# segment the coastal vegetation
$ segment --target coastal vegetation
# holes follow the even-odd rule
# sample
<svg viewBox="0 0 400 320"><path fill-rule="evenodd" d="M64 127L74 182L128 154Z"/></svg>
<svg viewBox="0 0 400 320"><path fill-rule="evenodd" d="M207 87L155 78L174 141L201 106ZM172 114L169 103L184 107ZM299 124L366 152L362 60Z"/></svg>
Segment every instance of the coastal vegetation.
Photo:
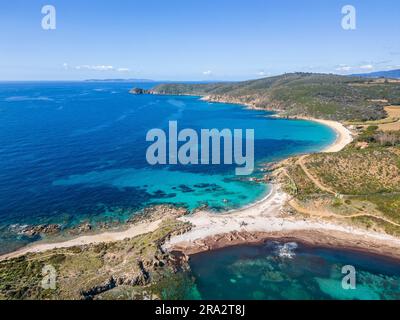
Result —
<svg viewBox="0 0 400 320"><path fill-rule="evenodd" d="M377 127L369 126L363 130L355 140L343 150L337 153L320 153L287 160L284 172L278 175L283 182L285 190L291 194L293 198L290 203L301 214L325 219L338 220L365 227L372 230L384 232L394 235L400 235L400 147L399 132L380 132Z"/></svg>
<svg viewBox="0 0 400 320"><path fill-rule="evenodd" d="M371 130L374 128L384 132L391 131L392 136L394 132L395 131L399 131L400 129L400 106L386 106L384 109L388 115L387 118L379 120L370 121L362 122L350 121L346 124L364 127L372 126Z"/></svg>
<svg viewBox="0 0 400 320"><path fill-rule="evenodd" d="M351 77L328 74L292 73L273 77L234 83L182 84L164 84L157 86L150 92L154 94L183 95L195 95L202 96L211 101L239 103L245 104L255 108L260 108L269 110L280 111L282 116L302 116L335 120L369 121L383 119L388 115L383 107L389 104L397 105L400 101L400 81L382 81L378 79L368 79L360 77Z"/></svg>
<svg viewBox="0 0 400 320"><path fill-rule="evenodd" d="M163 215L163 221L157 230L126 240L109 243L104 243L55 249L39 253L32 253L0 262L0 299L157 299L161 298L163 287L167 285L170 279L178 277L176 273L185 271L186 265L185 256L174 255L163 250L162 245L170 236L186 232L191 226L175 219L182 214L183 210L160 206L152 209L152 213L147 212L146 219L154 220ZM56 271L56 290L45 289L40 285L43 278L42 269L46 266L53 266ZM176 282L175 286L178 291L180 283ZM137 216L136 221L140 220Z"/></svg>
<svg viewBox="0 0 400 320"><path fill-rule="evenodd" d="M395 151L389 148L375 147L370 147L363 149L349 148L342 152L325 154L318 154L308 157L306 161L306 166L313 176L318 177L322 184L332 189L341 194L360 195L368 195L380 193L385 193L400 192L400 158Z"/></svg>
<svg viewBox="0 0 400 320"><path fill-rule="evenodd" d="M158 86L150 91L137 88L131 90L132 94L200 95L211 101L241 103L254 107L279 111L281 115L311 117L346 121L358 134L354 141L339 153L320 153L290 158L277 165L274 172L274 177L291 197L288 203L289 210L282 210L283 214L297 215L358 226L400 237L400 130L387 130L386 124L397 125L398 119L397 109L388 109L388 104L400 104L400 83L395 81L384 82L379 80L329 75L297 73L238 83L186 84L167 84ZM186 210L167 206L158 206L145 209L142 215L137 216L128 223L134 224L162 220L156 230L120 241L88 244L31 253L0 261L0 299L179 299L190 296L196 297L191 279L187 272L189 268L185 254L164 250L163 245L172 236L186 233L192 226L177 219L186 214ZM57 278L55 290L43 288L40 284L43 278L42 271L45 266L55 267ZM37 234L47 231L56 232L59 227L46 225L26 229L24 233Z"/></svg>

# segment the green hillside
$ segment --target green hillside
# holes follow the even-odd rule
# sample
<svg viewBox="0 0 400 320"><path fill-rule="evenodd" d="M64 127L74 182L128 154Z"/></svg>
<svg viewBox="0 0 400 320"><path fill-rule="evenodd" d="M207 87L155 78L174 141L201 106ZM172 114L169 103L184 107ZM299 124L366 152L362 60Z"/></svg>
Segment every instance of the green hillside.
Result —
<svg viewBox="0 0 400 320"><path fill-rule="evenodd" d="M231 102L248 104L255 107L281 111L282 115L293 116L308 116L319 118L338 120L373 120L380 119L386 116L383 106L390 104L400 104L400 81L390 80L386 81L353 77L323 74L299 73L294 73L255 80L233 83L189 84L164 84L157 86L151 92L155 94L188 95L206 96L212 101Z"/></svg>

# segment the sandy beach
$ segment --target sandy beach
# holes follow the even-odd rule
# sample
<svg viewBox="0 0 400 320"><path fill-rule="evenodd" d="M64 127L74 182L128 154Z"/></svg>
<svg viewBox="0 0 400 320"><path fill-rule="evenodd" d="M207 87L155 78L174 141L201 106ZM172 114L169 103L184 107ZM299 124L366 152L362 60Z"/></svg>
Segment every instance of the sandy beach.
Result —
<svg viewBox="0 0 400 320"><path fill-rule="evenodd" d="M329 120L324 120L314 119L312 120L328 126L330 127L336 132L337 136L335 143L334 143L323 150L323 152L329 153L342 151L341 150L353 141L353 137L351 131L348 129L342 124L338 122Z"/></svg>
<svg viewBox="0 0 400 320"><path fill-rule="evenodd" d="M347 243L350 247L352 243L362 243L364 248L398 248L400 257L400 239L388 235L355 228L349 226L308 219L301 220L282 216L282 210L288 199L288 195L280 190L279 186L273 185L270 193L263 199L247 207L224 214L217 214L205 211L200 211L193 215L179 218L183 221L190 222L193 226L192 230L184 234L172 237L165 245L165 249L174 250L180 250L186 252L196 252L212 248L241 243L249 243L271 237L292 237L296 236L306 242L321 243L310 235L317 234L332 238L333 233L337 235L337 243ZM113 242L133 237L156 230L163 219L151 222L145 222L131 226L126 230L79 237L68 241L56 243L37 243L14 252L1 256L0 260L21 256L28 253L42 252L57 248L65 248L107 242ZM337 140L323 152L338 152L353 140L350 131L338 122L325 120L308 119L327 125L337 132ZM303 237L308 234L309 238Z"/></svg>
<svg viewBox="0 0 400 320"><path fill-rule="evenodd" d="M254 205L228 214L215 214L204 211L191 216L187 216L180 219L193 225L192 230L184 234L172 238L165 245L166 249L183 251L188 254L239 244L259 242L269 238L288 238L297 239L303 242L320 245L324 244L333 246L334 243L351 248L355 247L361 250L369 251L370 248L377 248L376 253L400 256L400 239L384 234L356 228L350 226L311 219L288 218L282 214L282 209L288 199L287 195L274 185L273 190L268 197ZM330 238L327 242L322 240Z"/></svg>
<svg viewBox="0 0 400 320"><path fill-rule="evenodd" d="M262 242L267 239L282 239L286 238L314 245L345 247L400 258L400 239L389 235L357 228L348 225L315 220L310 218L306 219L289 218L281 213L287 201L289 196L281 191L278 186L273 186L272 192L264 199L249 207L226 214L214 214L210 212L199 212L192 216L180 218L184 221L189 222L194 226L190 232L172 238L166 245L166 249L183 251L188 254L239 244ZM334 121L309 118L303 118L306 120L315 121L328 126L337 133L337 138L333 144L326 148L321 152L338 152L353 141L352 133L342 124Z"/></svg>
<svg viewBox="0 0 400 320"><path fill-rule="evenodd" d="M345 146L349 144L353 141L353 137L351 131L344 126L344 125L339 122L330 120L325 120L305 117L301 119L317 122L319 123L327 126L334 130L336 133L336 139L334 143L322 150L322 152L329 153L338 152L342 150Z"/></svg>
<svg viewBox="0 0 400 320"><path fill-rule="evenodd" d="M126 231L106 232L93 235L81 236L67 241L54 243L35 243L29 246L27 246L19 250L0 256L0 261L3 260L22 256L28 253L35 253L42 252L58 248L67 248L92 244L114 242L136 237L136 236L154 231L158 228L163 219L159 219L159 220L132 225Z"/></svg>
<svg viewBox="0 0 400 320"><path fill-rule="evenodd" d="M321 151L328 153L333 152L337 152L343 149L345 146L353 141L353 137L351 131L348 129L341 123L337 121L329 120L318 119L310 117L301 116L299 117L297 116L292 119L300 119L310 121L317 122L324 125L329 127L336 132L336 138L335 142L323 150ZM231 103L240 105L244 106L248 109L253 110L260 110L265 111L266 109L257 106L253 103L245 103L239 100L225 99L218 98L211 96L203 96L200 100L219 103ZM278 112L270 116L279 118L282 115ZM395 109L397 113L399 109ZM395 114L398 115L398 113Z"/></svg>

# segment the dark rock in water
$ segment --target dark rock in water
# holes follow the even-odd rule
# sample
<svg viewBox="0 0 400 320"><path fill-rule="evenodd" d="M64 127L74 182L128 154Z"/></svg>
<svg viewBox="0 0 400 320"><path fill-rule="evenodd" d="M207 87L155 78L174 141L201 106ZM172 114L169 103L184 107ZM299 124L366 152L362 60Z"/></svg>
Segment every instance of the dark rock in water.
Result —
<svg viewBox="0 0 400 320"><path fill-rule="evenodd" d="M171 205L154 205L156 206L147 207L142 210L142 212L136 214L127 220L127 223L132 224L137 223L141 223L145 221L154 221L168 216L171 217L179 217L187 215L188 211L184 208Z"/></svg>
<svg viewBox="0 0 400 320"><path fill-rule="evenodd" d="M80 234L88 232L92 230L92 225L90 223L86 222L86 223L81 224L69 230L69 234L76 235L80 235Z"/></svg>
<svg viewBox="0 0 400 320"><path fill-rule="evenodd" d="M41 235L51 235L59 233L61 230L61 226L57 224L44 224L46 225L29 226L25 226L18 231L18 233L29 237L33 237Z"/></svg>
<svg viewBox="0 0 400 320"><path fill-rule="evenodd" d="M157 198L172 198L176 197L176 193L168 193L168 194L161 190L158 190L151 195Z"/></svg>
<svg viewBox="0 0 400 320"><path fill-rule="evenodd" d="M211 184L210 187L205 189L205 191L210 192L221 191L224 189L220 186L215 184Z"/></svg>
<svg viewBox="0 0 400 320"><path fill-rule="evenodd" d="M131 94L138 95L149 94L151 93L150 90L148 90L140 88L134 88L129 91Z"/></svg>
<svg viewBox="0 0 400 320"><path fill-rule="evenodd" d="M184 193L190 193L195 191L191 188L187 186L182 184L183 185L179 185L179 189Z"/></svg>
<svg viewBox="0 0 400 320"><path fill-rule="evenodd" d="M206 188L212 185L208 183L198 183L200 184L195 184L194 187L197 188Z"/></svg>

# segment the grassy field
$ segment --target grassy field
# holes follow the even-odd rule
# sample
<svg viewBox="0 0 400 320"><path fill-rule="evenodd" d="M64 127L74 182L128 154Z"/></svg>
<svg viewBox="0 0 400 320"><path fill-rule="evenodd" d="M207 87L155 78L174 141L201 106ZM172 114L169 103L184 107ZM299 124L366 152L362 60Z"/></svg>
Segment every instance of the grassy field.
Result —
<svg viewBox="0 0 400 320"><path fill-rule="evenodd" d="M366 128L369 126L377 126L378 129L384 132L399 131L400 129L400 106L388 106L384 107L384 109L387 114L387 117L383 119L378 120L366 121L362 122L356 121L348 121L347 124L350 125L362 126Z"/></svg>

